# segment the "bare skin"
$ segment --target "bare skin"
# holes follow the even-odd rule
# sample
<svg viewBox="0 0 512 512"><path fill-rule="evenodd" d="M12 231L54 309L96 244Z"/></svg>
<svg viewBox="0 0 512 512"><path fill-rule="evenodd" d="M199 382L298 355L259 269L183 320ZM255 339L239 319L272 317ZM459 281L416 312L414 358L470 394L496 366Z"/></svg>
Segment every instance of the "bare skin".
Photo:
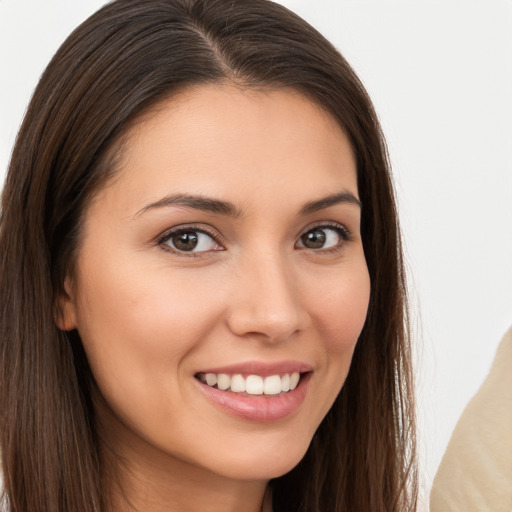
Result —
<svg viewBox="0 0 512 512"><path fill-rule="evenodd" d="M78 330L99 389L96 401L104 438L123 461L116 466L123 490L113 494L115 512L127 510L127 501L139 512L260 512L268 481L291 470L305 454L314 433L342 387L367 313L370 285L359 228L361 212L353 152L344 133L331 117L295 91L242 91L232 86L209 85L190 89L161 104L132 129L115 179L98 192L87 211L75 272L66 279L67 294L61 297L59 327ZM205 375L230 373L239 373L264 378L278 374L284 387L285 374L300 373L298 388L266 396L218 389L205 383Z"/></svg>

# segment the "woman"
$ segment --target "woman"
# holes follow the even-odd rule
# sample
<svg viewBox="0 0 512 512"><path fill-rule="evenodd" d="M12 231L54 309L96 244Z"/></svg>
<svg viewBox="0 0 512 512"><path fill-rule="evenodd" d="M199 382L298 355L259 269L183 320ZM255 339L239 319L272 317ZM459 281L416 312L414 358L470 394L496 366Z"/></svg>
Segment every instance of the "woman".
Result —
<svg viewBox="0 0 512 512"><path fill-rule="evenodd" d="M268 1L118 0L103 7L69 37L50 63L35 92L14 150L3 195L1 232L2 458L7 511L118 511L125 510L278 511L415 510L414 421L400 238L384 142L368 96L347 63L321 35L294 14Z"/></svg>

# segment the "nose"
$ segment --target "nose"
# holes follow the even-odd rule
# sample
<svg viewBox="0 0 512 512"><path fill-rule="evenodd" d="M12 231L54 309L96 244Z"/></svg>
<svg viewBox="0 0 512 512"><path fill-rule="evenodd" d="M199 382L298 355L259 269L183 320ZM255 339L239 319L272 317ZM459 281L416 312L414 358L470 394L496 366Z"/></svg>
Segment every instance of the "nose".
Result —
<svg viewBox="0 0 512 512"><path fill-rule="evenodd" d="M303 329L307 322L308 315L301 302L297 283L289 264L282 258L275 255L265 255L261 257L254 257L247 261L236 274L234 294L233 292L228 313L228 324L231 331L238 336L249 337L258 337L274 343L284 341Z"/></svg>

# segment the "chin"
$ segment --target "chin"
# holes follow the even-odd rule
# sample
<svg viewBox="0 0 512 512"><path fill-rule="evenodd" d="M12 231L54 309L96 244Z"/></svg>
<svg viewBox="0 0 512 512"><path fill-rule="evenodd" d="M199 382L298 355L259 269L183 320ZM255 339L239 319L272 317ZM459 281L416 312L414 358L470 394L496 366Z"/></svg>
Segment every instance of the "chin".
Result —
<svg viewBox="0 0 512 512"><path fill-rule="evenodd" d="M240 480L268 480L280 477L291 471L302 459L306 453L310 443L310 438L308 440L299 444L290 445L290 443L284 442L277 445L270 443L266 447L260 442L256 442L244 450L233 450L228 458L223 461L222 467L215 468L215 472L223 474L229 478Z"/></svg>

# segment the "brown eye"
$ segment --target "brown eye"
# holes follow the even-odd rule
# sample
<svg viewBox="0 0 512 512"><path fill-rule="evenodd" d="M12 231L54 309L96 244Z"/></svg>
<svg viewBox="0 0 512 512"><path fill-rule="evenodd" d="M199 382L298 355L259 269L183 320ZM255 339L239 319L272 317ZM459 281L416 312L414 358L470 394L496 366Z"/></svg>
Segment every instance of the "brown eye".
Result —
<svg viewBox="0 0 512 512"><path fill-rule="evenodd" d="M179 233L173 236L170 240L175 248L179 250L186 251L193 251L198 244L199 237L196 232L191 231Z"/></svg>
<svg viewBox="0 0 512 512"><path fill-rule="evenodd" d="M201 231L192 229L183 229L171 233L161 242L168 246L175 251L184 252L192 252L196 253L222 249L210 235Z"/></svg>
<svg viewBox="0 0 512 512"><path fill-rule="evenodd" d="M302 246L307 248L314 249L318 249L323 248L327 238L325 231L322 229L315 229L310 231L309 231L301 236Z"/></svg>
<svg viewBox="0 0 512 512"><path fill-rule="evenodd" d="M344 241L350 240L350 236L348 231L344 227L335 225L337 226L318 226L309 230L301 235L297 243L297 247L315 250L319 250L333 248L341 246Z"/></svg>

